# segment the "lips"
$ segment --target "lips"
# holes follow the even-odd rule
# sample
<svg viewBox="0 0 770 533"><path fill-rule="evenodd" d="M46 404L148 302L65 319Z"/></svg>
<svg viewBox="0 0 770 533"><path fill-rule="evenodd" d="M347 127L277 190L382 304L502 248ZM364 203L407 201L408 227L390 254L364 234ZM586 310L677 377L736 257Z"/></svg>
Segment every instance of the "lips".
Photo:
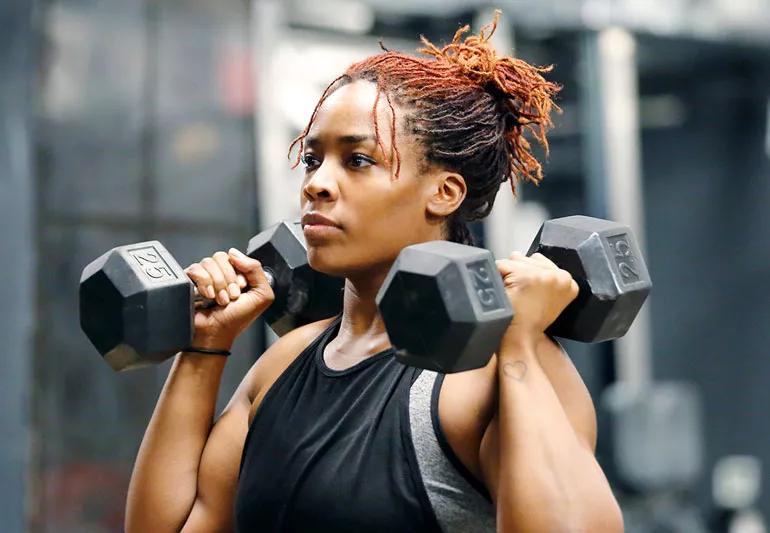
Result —
<svg viewBox="0 0 770 533"><path fill-rule="evenodd" d="M329 226L337 228L341 226L333 220L318 213L310 212L302 216L301 220L301 224L303 228L307 226Z"/></svg>

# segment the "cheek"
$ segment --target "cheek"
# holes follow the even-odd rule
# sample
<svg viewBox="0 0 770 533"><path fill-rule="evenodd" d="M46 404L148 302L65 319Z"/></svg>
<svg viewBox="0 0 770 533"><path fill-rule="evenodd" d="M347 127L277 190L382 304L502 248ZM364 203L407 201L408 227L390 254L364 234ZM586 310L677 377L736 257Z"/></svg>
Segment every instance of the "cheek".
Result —
<svg viewBox="0 0 770 533"><path fill-rule="evenodd" d="M389 189L370 191L355 202L355 213L354 217L360 229L371 230L384 226L393 230L397 228L414 228L414 225L424 222L424 206L420 196L420 192L415 188L411 187L397 190Z"/></svg>

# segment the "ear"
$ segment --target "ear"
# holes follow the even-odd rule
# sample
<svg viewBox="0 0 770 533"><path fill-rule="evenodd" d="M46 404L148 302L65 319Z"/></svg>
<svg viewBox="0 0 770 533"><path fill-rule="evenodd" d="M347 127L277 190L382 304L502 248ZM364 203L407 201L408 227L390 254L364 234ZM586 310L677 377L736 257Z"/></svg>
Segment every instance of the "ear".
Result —
<svg viewBox="0 0 770 533"><path fill-rule="evenodd" d="M443 171L439 171L431 179L432 185L426 208L427 213L429 217L445 218L450 215L459 208L467 193L467 187L464 178L459 174L453 172Z"/></svg>

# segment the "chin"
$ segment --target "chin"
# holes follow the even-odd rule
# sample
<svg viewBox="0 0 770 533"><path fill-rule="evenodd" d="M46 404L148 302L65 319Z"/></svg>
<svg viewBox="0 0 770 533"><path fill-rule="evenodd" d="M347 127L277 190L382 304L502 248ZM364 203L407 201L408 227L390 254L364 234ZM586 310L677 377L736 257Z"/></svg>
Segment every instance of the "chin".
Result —
<svg viewBox="0 0 770 533"><path fill-rule="evenodd" d="M344 252L337 247L329 246L312 246L308 245L307 252L308 262L311 268L319 272L336 277L346 277L346 274L349 270L349 266L344 261Z"/></svg>

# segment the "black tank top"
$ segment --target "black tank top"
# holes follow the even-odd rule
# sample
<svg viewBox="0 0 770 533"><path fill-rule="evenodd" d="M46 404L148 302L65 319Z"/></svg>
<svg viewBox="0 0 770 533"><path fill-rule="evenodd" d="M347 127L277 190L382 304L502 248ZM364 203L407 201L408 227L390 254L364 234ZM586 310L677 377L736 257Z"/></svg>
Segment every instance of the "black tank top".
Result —
<svg viewBox="0 0 770 533"><path fill-rule="evenodd" d="M440 530L419 473L409 425L409 388L421 371L396 362L392 348L376 354L345 370L337 371L326 367L323 358L324 348L337 332L340 322L339 317L301 353L275 382L264 398L248 431L242 458L235 504L235 525L238 532L399 532Z"/></svg>

